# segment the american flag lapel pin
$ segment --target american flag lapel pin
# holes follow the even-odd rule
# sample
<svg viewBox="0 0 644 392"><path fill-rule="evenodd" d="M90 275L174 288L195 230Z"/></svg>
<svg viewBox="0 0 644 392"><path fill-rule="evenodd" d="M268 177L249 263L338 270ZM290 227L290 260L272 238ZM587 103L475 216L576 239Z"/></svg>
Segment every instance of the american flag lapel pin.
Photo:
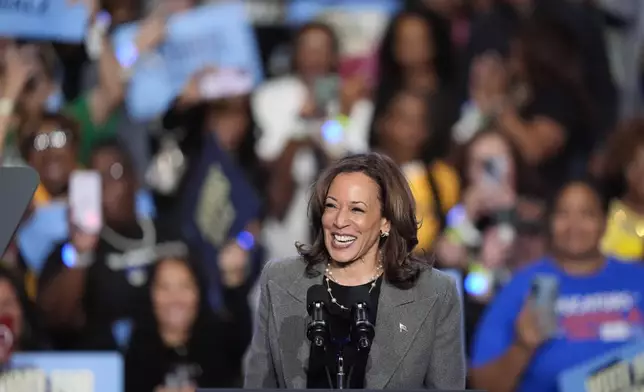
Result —
<svg viewBox="0 0 644 392"><path fill-rule="evenodd" d="M402 332L407 332L407 328L404 324L400 323L399 324L399 331Z"/></svg>

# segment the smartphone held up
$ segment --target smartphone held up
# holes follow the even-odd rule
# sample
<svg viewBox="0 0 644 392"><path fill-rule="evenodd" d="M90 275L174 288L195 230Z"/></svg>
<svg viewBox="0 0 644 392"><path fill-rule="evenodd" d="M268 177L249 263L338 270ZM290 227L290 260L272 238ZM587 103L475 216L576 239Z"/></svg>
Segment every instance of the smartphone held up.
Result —
<svg viewBox="0 0 644 392"><path fill-rule="evenodd" d="M103 222L102 205L102 179L100 173L90 170L78 170L73 172L70 179L69 192L69 201L71 224L87 234L98 234L102 227Z"/></svg>

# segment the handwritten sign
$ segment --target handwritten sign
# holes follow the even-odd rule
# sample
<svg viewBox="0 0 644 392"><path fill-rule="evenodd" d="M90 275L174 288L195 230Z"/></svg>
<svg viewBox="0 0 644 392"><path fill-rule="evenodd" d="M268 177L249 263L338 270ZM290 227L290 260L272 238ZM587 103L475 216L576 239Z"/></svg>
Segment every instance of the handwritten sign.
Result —
<svg viewBox="0 0 644 392"><path fill-rule="evenodd" d="M156 52L142 58L136 63L126 100L126 106L131 118L142 121L151 120L163 114L186 85L193 74L209 66L220 68L234 69L250 74L255 84L262 79L261 64L254 35L242 3L234 1L203 6L184 13L171 16L168 21L166 40L160 46ZM132 44L139 29L138 22L121 27L114 33L113 41L117 54Z"/></svg>
<svg viewBox="0 0 644 392"><path fill-rule="evenodd" d="M80 2L72 4L67 0L0 0L0 36L27 39L34 39L73 43L81 42L84 38L89 19L89 13L87 7Z"/></svg>

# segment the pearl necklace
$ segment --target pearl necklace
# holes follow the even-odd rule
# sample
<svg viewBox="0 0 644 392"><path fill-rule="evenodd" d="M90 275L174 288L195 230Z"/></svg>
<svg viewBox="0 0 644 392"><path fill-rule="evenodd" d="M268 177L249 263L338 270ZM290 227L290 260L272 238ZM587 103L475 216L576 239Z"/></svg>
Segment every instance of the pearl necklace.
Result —
<svg viewBox="0 0 644 392"><path fill-rule="evenodd" d="M332 303L336 305L343 310L349 310L349 308L339 303L332 293L330 282L332 280L337 284L339 284L335 279L331 270L329 264L327 264L324 278L330 298ZM371 282L370 287L368 293L370 294L375 287L376 287L379 276L382 274L383 269L382 264L378 264L378 265L374 274L370 281Z"/></svg>

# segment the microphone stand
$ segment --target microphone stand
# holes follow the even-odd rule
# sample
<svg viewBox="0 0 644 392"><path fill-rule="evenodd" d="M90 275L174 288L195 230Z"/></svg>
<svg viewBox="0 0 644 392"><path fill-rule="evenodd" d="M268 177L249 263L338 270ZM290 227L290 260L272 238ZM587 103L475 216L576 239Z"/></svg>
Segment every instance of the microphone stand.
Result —
<svg viewBox="0 0 644 392"><path fill-rule="evenodd" d="M344 365L344 360L343 355L341 350L337 357L337 389L344 389L345 378Z"/></svg>

